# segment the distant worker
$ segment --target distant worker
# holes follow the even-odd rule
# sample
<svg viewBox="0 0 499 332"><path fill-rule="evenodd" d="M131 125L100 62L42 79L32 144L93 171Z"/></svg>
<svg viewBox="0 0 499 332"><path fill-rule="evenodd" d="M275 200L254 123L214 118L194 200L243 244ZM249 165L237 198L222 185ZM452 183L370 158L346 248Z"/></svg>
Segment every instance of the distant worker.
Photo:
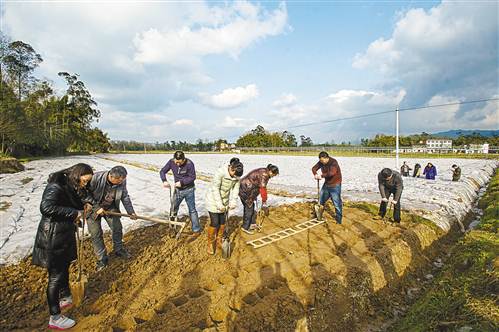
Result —
<svg viewBox="0 0 499 332"><path fill-rule="evenodd" d="M413 177L415 177L419 178L421 175L421 165L418 163L416 163L414 167L413 173Z"/></svg>
<svg viewBox="0 0 499 332"><path fill-rule="evenodd" d="M262 209L267 216L269 212L267 205L267 190L266 188L269 180L279 174L279 168L275 165L270 164L265 168L260 168L253 170L240 180L240 185L239 196L243 204L243 220L242 231L248 234L253 234L253 230L256 226L256 217L255 204L259 195L261 195L262 203Z"/></svg>
<svg viewBox="0 0 499 332"><path fill-rule="evenodd" d="M380 205L379 212L379 216L383 219L385 217L390 195L394 194L392 204L394 205L393 216L394 222L400 223L401 217L401 205L400 201L403 188L403 181L401 175L397 171L393 171L388 168L384 168L378 175L378 181L379 189L382 199Z"/></svg>
<svg viewBox="0 0 499 332"><path fill-rule="evenodd" d="M425 175L426 179L435 180L435 178L437 174L437 170L435 166L432 163L428 163L423 172L423 175Z"/></svg>
<svg viewBox="0 0 499 332"><path fill-rule="evenodd" d="M330 197L335 208L335 217L337 225L342 223L342 205L341 192L342 176L340 167L336 159L329 156L327 152L323 151L319 153L319 160L312 168L312 172L316 180L324 179L325 181L320 192L320 203L322 210ZM320 175L318 172L319 168L321 171Z"/></svg>
<svg viewBox="0 0 499 332"><path fill-rule="evenodd" d="M237 208L237 198L239 197L240 179L243 173L243 165L238 158L232 158L229 165L224 165L218 169L213 178L207 191L206 198L206 208L208 211L210 219L210 224L207 228L208 236L208 254L215 254L215 240L216 242L216 247L219 251L222 247L222 242L225 229L227 210Z"/></svg>
<svg viewBox="0 0 499 332"><path fill-rule="evenodd" d="M410 173L410 170L412 170L406 163L404 160L402 167L401 165L401 172L402 176L408 177Z"/></svg>
<svg viewBox="0 0 499 332"><path fill-rule="evenodd" d="M174 187L175 192L174 199L174 206L173 211L175 216L176 215L183 200L185 199L188 208L190 220L191 220L192 236L196 239L201 233L201 226L200 226L198 213L196 209L195 196L195 182L196 176L195 165L190 159L186 158L183 151L176 151L173 156L160 171L160 177L163 183L163 187L168 188ZM167 180L166 175L171 169L174 179L174 184L170 184Z"/></svg>
<svg viewBox="0 0 499 332"><path fill-rule="evenodd" d="M452 181L459 181L461 176L461 170L456 164L452 165L453 174L452 175Z"/></svg>

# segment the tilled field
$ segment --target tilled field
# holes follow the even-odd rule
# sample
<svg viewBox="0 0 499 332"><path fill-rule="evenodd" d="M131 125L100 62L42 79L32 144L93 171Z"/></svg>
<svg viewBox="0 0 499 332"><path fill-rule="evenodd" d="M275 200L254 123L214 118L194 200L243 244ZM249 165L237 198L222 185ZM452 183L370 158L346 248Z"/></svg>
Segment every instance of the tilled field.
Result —
<svg viewBox="0 0 499 332"><path fill-rule="evenodd" d="M280 241L255 250L245 242L263 235L272 233L310 219L311 204L307 202L273 208L262 232L251 236L235 230L235 250L230 260L223 259L218 252L214 257L206 253L206 234L193 241L186 234L178 241L170 237L168 228L163 225L150 226L129 232L125 237L126 245L134 257L127 261L112 257L110 266L101 272L96 272L90 241L86 241L84 253L84 269L89 278L87 299L81 307L71 309L66 313L77 320L76 331L185 331L206 329L224 331L358 331L368 329L380 322L391 318L402 310L407 291L420 283L413 272L427 265L435 254L444 254L443 233L430 225L414 222L406 215L401 226L385 225L362 205L346 207L344 211L344 225L335 225L330 206L326 214L327 222ZM0 267L0 326L2 330L45 330L48 313L45 296L46 274L42 269L32 266L28 257L19 264ZM241 223L240 217L233 217L231 223Z"/></svg>

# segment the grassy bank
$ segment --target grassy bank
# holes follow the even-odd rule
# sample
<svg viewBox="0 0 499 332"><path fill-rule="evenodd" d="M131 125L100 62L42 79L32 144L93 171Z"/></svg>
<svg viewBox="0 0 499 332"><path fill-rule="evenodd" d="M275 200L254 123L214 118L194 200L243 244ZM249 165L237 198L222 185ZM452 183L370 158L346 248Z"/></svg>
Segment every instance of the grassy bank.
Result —
<svg viewBox="0 0 499 332"><path fill-rule="evenodd" d="M499 331L499 236L498 232L499 220L499 174L497 170L486 192L478 204L484 211L481 223L477 228L467 233L452 250L452 254L446 267L435 281L434 286L414 304L403 318L393 326L392 331L456 331L462 328L467 331Z"/></svg>

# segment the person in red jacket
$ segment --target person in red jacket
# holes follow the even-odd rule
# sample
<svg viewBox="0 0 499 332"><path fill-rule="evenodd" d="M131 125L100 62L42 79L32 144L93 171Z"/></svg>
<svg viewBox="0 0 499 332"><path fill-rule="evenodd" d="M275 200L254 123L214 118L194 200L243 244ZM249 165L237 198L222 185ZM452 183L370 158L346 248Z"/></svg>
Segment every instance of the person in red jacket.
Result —
<svg viewBox="0 0 499 332"><path fill-rule="evenodd" d="M336 215L335 217L337 225L342 223L342 208L341 189L342 177L340 167L337 161L329 156L327 152L322 151L319 155L319 161L312 168L312 172L316 180L324 179L325 181L320 192L320 201L319 203L323 209L325 204L330 197L335 207ZM320 175L318 172L319 168L321 171Z"/></svg>
<svg viewBox="0 0 499 332"><path fill-rule="evenodd" d="M253 170L240 180L240 185L239 196L243 204L244 209L243 214L243 221L242 230L246 233L253 234L251 228L253 224L256 224L256 219L255 204L258 196L261 195L262 203L262 209L268 216L268 208L266 204L267 200L267 192L266 187L270 178L271 178L279 174L279 170L277 166L270 164L265 168L260 168Z"/></svg>

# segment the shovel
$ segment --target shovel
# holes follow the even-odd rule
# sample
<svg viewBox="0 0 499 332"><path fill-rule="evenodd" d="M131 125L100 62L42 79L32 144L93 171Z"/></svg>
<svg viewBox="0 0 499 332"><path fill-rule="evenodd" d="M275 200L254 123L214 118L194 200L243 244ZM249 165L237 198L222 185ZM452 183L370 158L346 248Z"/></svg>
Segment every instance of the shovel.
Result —
<svg viewBox="0 0 499 332"><path fill-rule="evenodd" d="M86 212L84 211L83 215L81 237L77 227L76 231L77 241L77 252L78 274L76 280L70 284L71 294L72 294L73 304L77 307L81 305L85 297L85 286L88 281L88 277L82 273L82 264L83 250L84 230L86 218Z"/></svg>
<svg viewBox="0 0 499 332"><path fill-rule="evenodd" d="M226 226L224 232L223 236L222 249L222 256L224 259L228 259L231 257L232 251L230 236L231 232L229 232L229 226L230 228L228 209L225 213Z"/></svg>
<svg viewBox="0 0 499 332"><path fill-rule="evenodd" d="M383 218L383 223L385 223L385 225L388 221L389 216L391 213L392 208L393 204L393 203L391 200L389 203L389 207L388 211Z"/></svg>
<svg viewBox="0 0 499 332"><path fill-rule="evenodd" d="M318 200L317 204L314 205L314 210L318 221L322 221L323 209L323 208L320 203L320 181L321 180L317 179L317 198Z"/></svg>
<svg viewBox="0 0 499 332"><path fill-rule="evenodd" d="M170 225L172 227L180 226L180 228L176 235L177 240L178 239L184 228L186 223L177 221L167 220L159 218L144 216L135 215L136 220L137 219L144 220L153 222L158 223ZM115 212L109 211L105 211L105 214L111 216L115 216L132 218L133 216L132 215Z"/></svg>

